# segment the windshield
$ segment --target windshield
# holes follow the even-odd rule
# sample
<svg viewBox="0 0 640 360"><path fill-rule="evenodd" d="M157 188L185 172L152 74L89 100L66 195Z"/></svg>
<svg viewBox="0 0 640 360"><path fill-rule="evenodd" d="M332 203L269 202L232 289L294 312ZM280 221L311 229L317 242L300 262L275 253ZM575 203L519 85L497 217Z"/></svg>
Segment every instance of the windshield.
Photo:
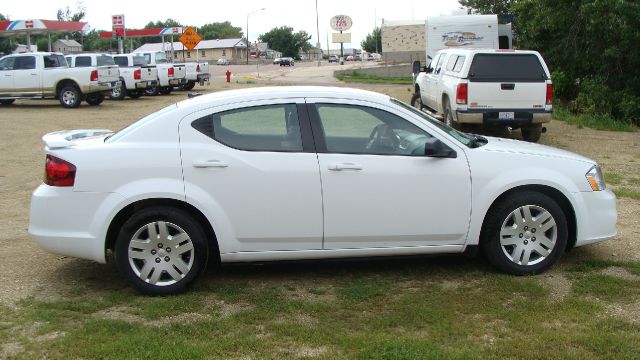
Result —
<svg viewBox="0 0 640 360"><path fill-rule="evenodd" d="M172 110L177 108L177 104L172 104L139 120L110 136L105 139L105 143L109 143L116 142L127 135L135 131L135 130L152 121L164 114Z"/></svg>
<svg viewBox="0 0 640 360"><path fill-rule="evenodd" d="M442 122L425 113L398 100L392 98L391 101L395 104L400 106L425 120L436 127L445 132L459 142L469 147L470 147L473 140L473 136L463 133L448 126Z"/></svg>
<svg viewBox="0 0 640 360"><path fill-rule="evenodd" d="M165 53L163 52L157 52L155 56L156 62L157 63L168 63L168 61Z"/></svg>

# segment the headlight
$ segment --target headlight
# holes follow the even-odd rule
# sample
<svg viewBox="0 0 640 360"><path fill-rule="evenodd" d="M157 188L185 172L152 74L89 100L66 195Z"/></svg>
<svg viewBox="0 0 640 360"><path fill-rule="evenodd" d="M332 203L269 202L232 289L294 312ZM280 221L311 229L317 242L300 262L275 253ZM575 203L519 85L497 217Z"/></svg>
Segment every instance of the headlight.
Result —
<svg viewBox="0 0 640 360"><path fill-rule="evenodd" d="M598 165L594 165L585 175L588 182L593 190L596 191L604 190L606 187L605 180L601 169Z"/></svg>

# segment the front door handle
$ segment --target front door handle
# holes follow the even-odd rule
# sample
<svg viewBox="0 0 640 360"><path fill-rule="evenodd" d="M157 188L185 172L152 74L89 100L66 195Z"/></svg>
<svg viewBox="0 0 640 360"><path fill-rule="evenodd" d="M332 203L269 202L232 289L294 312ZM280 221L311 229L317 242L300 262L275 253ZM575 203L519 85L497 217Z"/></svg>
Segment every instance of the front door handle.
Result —
<svg viewBox="0 0 640 360"><path fill-rule="evenodd" d="M196 168L225 168L229 166L228 163L218 160L196 160L191 164Z"/></svg>
<svg viewBox="0 0 640 360"><path fill-rule="evenodd" d="M338 163L336 164L330 164L328 167L329 170L335 171L350 170L354 170L359 171L363 169L362 165L354 163Z"/></svg>

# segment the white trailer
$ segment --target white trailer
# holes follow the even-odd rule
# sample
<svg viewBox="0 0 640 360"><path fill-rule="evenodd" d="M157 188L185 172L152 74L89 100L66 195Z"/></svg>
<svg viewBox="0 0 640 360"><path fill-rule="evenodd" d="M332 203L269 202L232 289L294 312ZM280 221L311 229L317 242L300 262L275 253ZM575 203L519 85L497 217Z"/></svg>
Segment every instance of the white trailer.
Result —
<svg viewBox="0 0 640 360"><path fill-rule="evenodd" d="M449 16L433 16L427 17L426 24L426 54L428 59L432 59L437 51L448 48L472 48L495 49L499 49L499 29L497 15L453 15Z"/></svg>

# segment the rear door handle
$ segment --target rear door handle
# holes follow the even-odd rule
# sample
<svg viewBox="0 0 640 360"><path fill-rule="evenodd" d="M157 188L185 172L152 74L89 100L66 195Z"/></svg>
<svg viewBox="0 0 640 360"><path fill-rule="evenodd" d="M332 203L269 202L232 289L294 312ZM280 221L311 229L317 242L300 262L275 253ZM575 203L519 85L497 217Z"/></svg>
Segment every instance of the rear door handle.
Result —
<svg viewBox="0 0 640 360"><path fill-rule="evenodd" d="M225 168L229 166L228 163L218 160L196 160L191 164L196 168Z"/></svg>
<svg viewBox="0 0 640 360"><path fill-rule="evenodd" d="M329 170L335 171L350 170L354 170L359 171L363 169L362 165L354 163L339 163L337 164L330 164L328 167Z"/></svg>

